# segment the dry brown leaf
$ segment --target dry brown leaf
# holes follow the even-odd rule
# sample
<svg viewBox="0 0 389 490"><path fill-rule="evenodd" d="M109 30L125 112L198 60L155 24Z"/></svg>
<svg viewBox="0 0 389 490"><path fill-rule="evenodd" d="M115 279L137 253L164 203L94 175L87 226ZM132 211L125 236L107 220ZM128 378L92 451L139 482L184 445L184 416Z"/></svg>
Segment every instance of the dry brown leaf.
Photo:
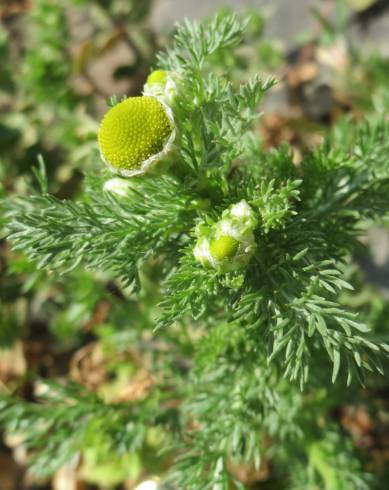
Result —
<svg viewBox="0 0 389 490"><path fill-rule="evenodd" d="M92 331L94 327L103 323L107 320L111 307L110 303L107 301L102 301L97 304L94 312L91 319L89 321L84 327L84 331L88 332Z"/></svg>
<svg viewBox="0 0 389 490"><path fill-rule="evenodd" d="M104 357L102 348L100 342L93 342L78 350L73 356L70 363L70 370L69 374L71 379L76 382L85 386L90 390L94 391L107 380L106 361Z"/></svg>
<svg viewBox="0 0 389 490"><path fill-rule="evenodd" d="M26 373L27 365L26 360L24 354L23 345L21 341L16 341L10 349L0 350L0 381L5 384L10 382L21 377ZM0 393L2 389L0 384Z"/></svg>
<svg viewBox="0 0 389 490"><path fill-rule="evenodd" d="M14 462L10 454L0 452L0 490L15 490L18 488L19 484L22 479L23 473L22 469Z"/></svg>
<svg viewBox="0 0 389 490"><path fill-rule="evenodd" d="M148 371L144 368L140 368L137 372L128 385L124 388L122 390L118 397L113 402L134 401L139 401L144 399L148 394L150 390L155 383L155 381Z"/></svg>
<svg viewBox="0 0 389 490"><path fill-rule="evenodd" d="M25 436L20 433L5 433L4 438L4 443L11 449L13 454L13 458L15 462L22 466L26 466L28 461L28 455L26 447L24 443Z"/></svg>
<svg viewBox="0 0 389 490"><path fill-rule="evenodd" d="M302 121L301 117L289 117L274 113L263 116L261 128L261 137L265 149L276 147L284 143L289 143L292 147L294 156L293 160L295 164L300 163L304 151L308 150L321 143L322 139L321 133L316 126L312 124L308 126L306 121Z"/></svg>
<svg viewBox="0 0 389 490"><path fill-rule="evenodd" d="M266 459L262 459L260 467L257 471L253 465L242 463L235 465L230 462L228 464L228 469L231 473L234 476L241 482L245 485L251 485L258 482L263 482L268 480L271 474L269 461Z"/></svg>
<svg viewBox="0 0 389 490"><path fill-rule="evenodd" d="M59 469L55 474L52 481L52 490L87 490L87 485L79 479L78 472L79 463L80 459L77 455L73 460Z"/></svg>
<svg viewBox="0 0 389 490"><path fill-rule="evenodd" d="M32 8L32 4L31 0L2 0L0 7L0 19L5 19L12 16L22 14L28 11Z"/></svg>
<svg viewBox="0 0 389 490"><path fill-rule="evenodd" d="M344 41L339 41L329 46L319 46L316 52L317 59L320 64L327 66L334 70L339 72L343 72L350 67L350 60L349 56L347 52L347 48Z"/></svg>
<svg viewBox="0 0 389 490"><path fill-rule="evenodd" d="M288 71L286 76L288 85L294 88L302 84L310 81L317 77L319 73L319 65L314 61L308 61L306 62L300 63L293 67Z"/></svg>
<svg viewBox="0 0 389 490"><path fill-rule="evenodd" d="M373 424L365 408L360 406L347 406L343 408L341 420L342 425L350 431L354 435L358 437L371 431L373 427Z"/></svg>
<svg viewBox="0 0 389 490"><path fill-rule="evenodd" d="M371 448L374 444L374 440L373 433L374 425L365 407L361 406L347 406L342 409L341 424L350 432L355 443L358 447Z"/></svg>
<svg viewBox="0 0 389 490"><path fill-rule="evenodd" d="M124 401L137 401L145 398L149 392L155 381L145 366L143 361L137 353L128 351L119 353L106 353L99 342L94 342L77 351L72 358L70 366L70 378L76 382L86 386L89 390L96 391L108 398L111 403L118 403ZM110 363L119 359L124 362L130 361L134 364L136 371L134 375L128 377L124 385L120 385L112 389L114 382L111 378Z"/></svg>

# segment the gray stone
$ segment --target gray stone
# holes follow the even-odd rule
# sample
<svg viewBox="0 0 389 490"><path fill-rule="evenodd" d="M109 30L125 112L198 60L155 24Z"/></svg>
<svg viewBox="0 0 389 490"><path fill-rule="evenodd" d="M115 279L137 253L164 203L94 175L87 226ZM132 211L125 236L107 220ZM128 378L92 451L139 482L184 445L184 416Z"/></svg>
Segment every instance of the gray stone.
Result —
<svg viewBox="0 0 389 490"><path fill-rule="evenodd" d="M269 20L266 29L266 35L271 38L276 38L286 42L292 42L301 31L313 26L315 22L310 10L314 6L320 6L320 0L156 0L153 10L151 20L153 26L158 30L166 31L171 29L176 22L181 22L184 18L193 19L199 19L211 15L223 7L230 7L237 11L243 11L248 8L256 8L264 13Z"/></svg>
<svg viewBox="0 0 389 490"><path fill-rule="evenodd" d="M206 16L210 16L223 7L229 7L239 12L249 8L256 8L267 17L265 36L269 39L274 39L282 41L289 46L306 33L314 33L317 22L312 13L312 9L317 8L334 16L335 12L334 7L335 2L320 0L155 0L151 16L151 25L159 32L166 32L172 29L176 23L181 21L185 18L199 20ZM367 29L363 30L354 23L350 27L350 35L354 42L360 42L368 48L378 49L382 54L389 55L389 12L387 11L376 18L369 21Z"/></svg>

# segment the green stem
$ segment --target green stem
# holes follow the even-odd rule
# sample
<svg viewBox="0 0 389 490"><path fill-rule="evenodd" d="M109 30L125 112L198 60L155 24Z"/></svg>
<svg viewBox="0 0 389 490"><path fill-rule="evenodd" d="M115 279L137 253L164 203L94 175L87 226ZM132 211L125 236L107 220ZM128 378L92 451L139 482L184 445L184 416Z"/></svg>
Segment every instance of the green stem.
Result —
<svg viewBox="0 0 389 490"><path fill-rule="evenodd" d="M337 475L335 470L331 466L328 461L328 458L325 450L320 442L315 443L311 444L308 450L309 459L310 463L320 475L325 484L325 490L336 490L339 488Z"/></svg>

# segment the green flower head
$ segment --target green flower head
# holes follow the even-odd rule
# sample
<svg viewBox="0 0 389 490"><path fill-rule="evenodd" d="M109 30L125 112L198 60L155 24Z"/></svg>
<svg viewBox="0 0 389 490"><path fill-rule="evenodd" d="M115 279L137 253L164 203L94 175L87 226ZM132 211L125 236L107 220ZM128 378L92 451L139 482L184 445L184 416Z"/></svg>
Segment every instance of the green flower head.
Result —
<svg viewBox="0 0 389 490"><path fill-rule="evenodd" d="M126 177L142 174L157 162L171 150L175 136L174 120L170 109L154 96L141 96L128 98L111 108L105 115L101 123L98 134L98 142L102 158L109 167L115 172Z"/></svg>
<svg viewBox="0 0 389 490"><path fill-rule="evenodd" d="M194 253L195 258L204 266L218 269L223 272L241 269L247 265L251 258L255 250L256 246L253 231L257 224L257 219L253 211L246 201L243 200L224 211L220 220L210 227L201 224L196 230L198 238Z"/></svg>

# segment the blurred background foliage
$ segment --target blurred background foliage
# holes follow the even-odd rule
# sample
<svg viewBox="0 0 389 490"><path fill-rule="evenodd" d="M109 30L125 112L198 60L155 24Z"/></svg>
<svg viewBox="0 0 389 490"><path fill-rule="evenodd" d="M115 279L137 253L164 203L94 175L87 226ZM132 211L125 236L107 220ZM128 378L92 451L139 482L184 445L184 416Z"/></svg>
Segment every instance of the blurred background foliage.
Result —
<svg viewBox="0 0 389 490"><path fill-rule="evenodd" d="M31 171L40 157L48 171L50 191L60 198L72 198L80 192L83 172L101 171L96 141L97 125L111 95L139 95L159 49L168 43L169 35L153 31L150 22L152 0L8 0L0 2L0 160L1 198L13 194L25 194L35 182ZM151 278L158 274L158 263L143 277L142 302L138 303L110 277L76 269L64 277L38 270L23 257L11 251L3 236L0 244L0 393L18 392L27 400L32 400L41 387L34 377L68 379L78 383L113 403L143 399L154 382L147 366L160 362L147 351L151 342L157 342L152 333L152 319L158 293ZM302 154L318 144L329 130L344 136L341 119L359 120L367 114L372 118L385 117L389 108L389 59L378 52L365 51L358 41L347 35L350 22L367 22L380 2L351 0L334 2L332 12L312 11L317 22L315 30L292 47L264 37L266 16L251 8L245 42L235 55L214 59L215 72L228 70L228 75L236 81L248 78L254 73L274 76L280 81L264 102L260 131L264 150L288 142L293 146L295 164L299 164ZM155 430L145 435L149 450L146 454L130 453L119 459L112 456L104 441L104 431L96 421L96 430L86 434L82 460L57 472L53 480L37 479L24 471L29 454L17 434L4 434L0 455L0 490L23 488L86 489L96 485L100 488L112 488L119 483L132 490L141 478L161 472L170 461L156 453L166 444L165 435ZM356 259L363 264L370 283L367 287L361 272L355 269L353 273L360 276L361 291L343 298L344 302L369 313L378 333L387 331L389 308L387 282L378 280L389 267L389 242L386 232L379 229L368 234L377 250L370 259L364 255ZM377 452L376 467L387 465L389 449L388 428L377 435L377 426L361 407L345 407L341 415L345 427L361 445ZM257 475L247 468L239 470L249 482L266 481L270 468ZM186 335L172 330L172 344L188 345L188 356L192 355ZM173 352L165 352L162 345L157 354L174 358ZM385 407L385 403L377 392L378 406Z"/></svg>
<svg viewBox="0 0 389 490"><path fill-rule="evenodd" d="M31 171L39 159L45 162L48 172L50 191L59 197L71 198L79 192L83 171L97 168L99 159L96 141L98 123L111 94L139 95L157 51L163 43L149 27L148 22L151 1L28 0L0 2L0 57L2 64L0 75L0 173L2 197L15 193L23 195L36 184ZM124 383L134 372L138 373L138 384L147 386L149 381L138 355L126 353L117 359L120 342L114 343L113 331L120 336L117 326L127 327L129 321L140 328L145 322L142 317L150 314L139 311L139 306L127 298L109 278L77 270L65 277L59 277L36 270L34 265L11 251L3 238L0 243L0 386L1 392L20 391L28 401L32 399L37 388L31 380L35 377L67 377L98 391L111 400L120 398ZM138 476L141 470L138 454L130 454L120 461L110 456L101 430L99 435L90 433L86 438L82 479L106 487ZM28 457L17 434L6 434L4 441L14 452L14 459L9 460L9 453L0 452L0 489L26 488L49 485L49 481L40 481L25 474L23 469ZM56 488L73 488L72 478L65 470L57 475L51 484ZM137 336L131 330L127 335Z"/></svg>
<svg viewBox="0 0 389 490"><path fill-rule="evenodd" d="M38 0L34 2L10 2L3 7L0 37L0 47L3 66L0 80L1 106L4 116L1 122L1 155L6 187L15 186L15 176L29 168L36 162L37 154L41 154L49 170L54 192L68 196L75 192L82 168L88 167L95 156L96 147L95 138L98 117L104 109L104 102L113 93L120 92L130 95L139 93L158 45L156 37L146 24L151 1L85 1L77 0L63 1Z"/></svg>

